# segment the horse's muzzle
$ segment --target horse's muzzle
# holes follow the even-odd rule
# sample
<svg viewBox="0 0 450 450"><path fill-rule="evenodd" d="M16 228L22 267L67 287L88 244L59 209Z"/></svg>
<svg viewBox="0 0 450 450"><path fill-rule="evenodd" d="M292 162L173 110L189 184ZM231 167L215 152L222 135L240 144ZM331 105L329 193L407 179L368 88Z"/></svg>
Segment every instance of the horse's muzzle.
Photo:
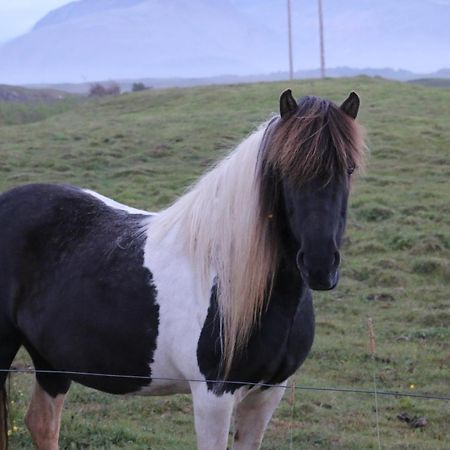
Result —
<svg viewBox="0 0 450 450"><path fill-rule="evenodd" d="M327 264L323 264L309 265L305 264L305 258L303 252L299 251L296 257L296 264L305 283L313 290L324 291L334 289L338 283L339 279L339 272L338 268L340 261L339 252L335 252L331 266L332 267L325 267L331 265Z"/></svg>

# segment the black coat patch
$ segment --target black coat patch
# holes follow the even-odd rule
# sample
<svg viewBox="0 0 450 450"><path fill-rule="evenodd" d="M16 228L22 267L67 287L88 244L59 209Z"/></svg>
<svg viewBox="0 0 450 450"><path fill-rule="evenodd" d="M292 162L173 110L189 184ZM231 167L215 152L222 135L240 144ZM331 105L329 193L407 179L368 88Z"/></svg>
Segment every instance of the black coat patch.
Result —
<svg viewBox="0 0 450 450"><path fill-rule="evenodd" d="M14 189L0 196L0 292L8 292L8 298L4 299L7 317L0 318L14 326L32 357L37 368L81 372L151 377L149 363L153 360L159 323L159 307L156 303L156 291L150 271L143 266L145 237L141 227L144 216L110 208L101 201L77 188L53 185L29 185ZM133 392L150 383L150 379L140 379L70 375L71 379L99 390L119 394ZM40 381L44 388L53 395L68 390L67 380L52 376L41 376Z"/></svg>
<svg viewBox="0 0 450 450"><path fill-rule="evenodd" d="M274 287L265 312L262 317L260 326L254 330L245 349L233 360L228 380L235 382L222 384L213 381L224 379L220 369L222 354L219 331L220 327L220 319L216 296L216 286L212 288L211 302L198 344L197 355L199 366L202 373L208 381L208 389L212 390L219 394L225 392L233 392L247 383L265 383L276 384L284 381L297 370L306 358L311 348L314 336L314 313L311 294L310 290L304 287L298 273L294 274L285 267L278 271Z"/></svg>

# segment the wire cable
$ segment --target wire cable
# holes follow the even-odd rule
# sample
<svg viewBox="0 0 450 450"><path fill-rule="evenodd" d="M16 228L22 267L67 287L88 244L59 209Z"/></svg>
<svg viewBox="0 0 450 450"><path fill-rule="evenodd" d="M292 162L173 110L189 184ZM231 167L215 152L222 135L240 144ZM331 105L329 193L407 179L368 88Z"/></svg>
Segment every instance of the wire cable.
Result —
<svg viewBox="0 0 450 450"><path fill-rule="evenodd" d="M137 379L141 380L156 381L184 382L191 383L206 383L227 384L247 386L267 388L276 388L291 389L287 384L273 384L261 382L253 382L242 380L223 380L171 378L134 375L113 374L77 371L45 370L27 368L21 369L18 368L14 369L0 369L0 373L23 374L54 374L70 376L86 376L112 378ZM374 391L369 389L337 387L327 387L299 386L297 385L292 388L298 390L326 392L332 392L349 393L373 395ZM434 400L450 401L450 396L431 394L414 393L395 391L381 391L377 390L377 396L410 397Z"/></svg>

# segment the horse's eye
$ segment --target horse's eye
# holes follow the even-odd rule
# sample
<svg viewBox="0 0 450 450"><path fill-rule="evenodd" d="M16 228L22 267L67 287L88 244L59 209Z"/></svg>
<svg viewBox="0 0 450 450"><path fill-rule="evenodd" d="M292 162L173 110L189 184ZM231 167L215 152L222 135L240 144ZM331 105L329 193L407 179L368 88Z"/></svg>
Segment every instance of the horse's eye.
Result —
<svg viewBox="0 0 450 450"><path fill-rule="evenodd" d="M352 173L355 171L355 167L353 166L351 167L349 167L347 171L348 171L348 175L354 174Z"/></svg>

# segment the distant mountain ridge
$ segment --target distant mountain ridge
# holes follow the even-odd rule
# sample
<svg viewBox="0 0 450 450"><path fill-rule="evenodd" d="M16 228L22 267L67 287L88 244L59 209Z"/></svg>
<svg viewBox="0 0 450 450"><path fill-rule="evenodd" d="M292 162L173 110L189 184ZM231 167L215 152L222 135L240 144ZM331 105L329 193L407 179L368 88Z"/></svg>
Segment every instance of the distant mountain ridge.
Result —
<svg viewBox="0 0 450 450"><path fill-rule="evenodd" d="M108 10L121 9L136 5L145 1L146 0L96 0L88 2L86 1L73 2L51 11L47 14L34 25L33 30L36 30L44 27L57 25L65 22L74 17L78 19L88 16L94 13L103 12Z"/></svg>
<svg viewBox="0 0 450 450"><path fill-rule="evenodd" d="M36 23L30 32L0 46L0 82L21 84L94 81L109 79L164 78L210 78L230 74L242 77L257 76L270 79L287 69L286 13L284 5L268 0L79 0L52 11ZM431 57L431 48L442 55L441 66L450 66L450 27L445 25L450 13L450 1L420 0L380 0L375 3L368 0L341 0L325 4L325 31L327 64L333 68L326 71L329 76L373 75L402 80L418 78L450 77L450 69L442 69L437 72L384 69L351 69L342 65L357 67L409 67L403 62L408 54L421 55L410 60L427 62ZM305 2L301 9L297 6L293 11L294 35L294 61L296 67L319 67L316 2ZM318 71L302 69L297 72L308 77L315 77ZM395 20L395 14L400 14L402 21Z"/></svg>

